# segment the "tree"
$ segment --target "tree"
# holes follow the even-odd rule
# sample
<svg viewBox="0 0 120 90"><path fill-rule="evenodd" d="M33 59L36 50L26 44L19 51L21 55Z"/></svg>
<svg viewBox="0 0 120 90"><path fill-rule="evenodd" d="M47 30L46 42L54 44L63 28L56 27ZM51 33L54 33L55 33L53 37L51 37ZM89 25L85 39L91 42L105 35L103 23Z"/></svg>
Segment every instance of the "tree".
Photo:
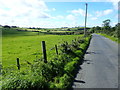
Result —
<svg viewBox="0 0 120 90"><path fill-rule="evenodd" d="M6 25L2 27L6 28L12 28L10 26Z"/></svg>
<svg viewBox="0 0 120 90"><path fill-rule="evenodd" d="M104 20L102 26L103 24L104 33L105 33L109 34L110 32L111 27L110 26L110 19L106 19L108 20Z"/></svg>
<svg viewBox="0 0 120 90"><path fill-rule="evenodd" d="M71 31L69 27L67 30L67 31Z"/></svg>
<svg viewBox="0 0 120 90"><path fill-rule="evenodd" d="M92 27L90 30L91 33L94 33L95 31L95 27Z"/></svg>
<svg viewBox="0 0 120 90"><path fill-rule="evenodd" d="M10 26L13 28L17 28L17 26Z"/></svg>
<svg viewBox="0 0 120 90"><path fill-rule="evenodd" d="M110 19L108 19L106 20L103 21L103 26L110 26Z"/></svg>
<svg viewBox="0 0 120 90"><path fill-rule="evenodd" d="M120 37L120 23L117 23L115 26L115 36L116 34L119 39Z"/></svg>
<svg viewBox="0 0 120 90"><path fill-rule="evenodd" d="M97 30L101 30L101 27L97 26L94 28Z"/></svg>

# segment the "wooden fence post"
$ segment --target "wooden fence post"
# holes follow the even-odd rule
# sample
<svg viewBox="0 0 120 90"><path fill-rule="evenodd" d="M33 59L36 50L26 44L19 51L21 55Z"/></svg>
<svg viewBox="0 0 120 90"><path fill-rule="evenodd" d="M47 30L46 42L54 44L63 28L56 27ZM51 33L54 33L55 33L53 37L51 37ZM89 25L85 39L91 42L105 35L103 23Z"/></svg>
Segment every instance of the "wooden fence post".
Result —
<svg viewBox="0 0 120 90"><path fill-rule="evenodd" d="M17 65L19 71L20 69L19 58L17 58Z"/></svg>
<svg viewBox="0 0 120 90"><path fill-rule="evenodd" d="M45 41L42 41L42 49L43 55L44 63L47 63L47 60L46 49Z"/></svg>
<svg viewBox="0 0 120 90"><path fill-rule="evenodd" d="M56 44L55 47L57 56L58 54L58 49Z"/></svg>

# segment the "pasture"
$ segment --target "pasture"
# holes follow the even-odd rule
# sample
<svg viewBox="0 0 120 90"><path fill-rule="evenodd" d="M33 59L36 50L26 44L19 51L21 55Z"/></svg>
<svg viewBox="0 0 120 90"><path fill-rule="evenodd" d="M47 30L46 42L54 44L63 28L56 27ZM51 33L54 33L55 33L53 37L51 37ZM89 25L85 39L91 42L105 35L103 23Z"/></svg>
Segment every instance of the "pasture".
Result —
<svg viewBox="0 0 120 90"><path fill-rule="evenodd" d="M16 65L16 58L20 58L20 62L21 64L25 64L26 63L25 60L29 61L30 62L31 62L36 59L42 57L42 54L41 41L45 41L46 43L47 56L48 60L53 56L57 54L55 54L55 49L51 49L56 45L57 45L61 44L64 40L65 41L71 42L73 39L78 37L82 35L44 35L40 34L42 35L37 35L37 33L33 32L28 32L28 35L27 32L22 32L26 34L21 35L19 32L19 34L9 35L3 35L2 40L2 63L3 67L17 66Z"/></svg>
<svg viewBox="0 0 120 90"><path fill-rule="evenodd" d="M59 35L52 35L56 33L49 34L49 33L36 32L32 32L23 30L24 31L19 31L15 29L9 29L3 28L2 31L2 58L2 68L3 66L2 75L2 85L0 84L4 89L11 88L15 89L16 88L42 88L46 87L49 88L63 88L70 87L71 84L73 80L73 78L76 73L76 69L82 61L83 55L84 55L87 48L88 47L91 36L83 37L83 34L77 35L74 32L72 36L65 32L64 35L61 32L57 33ZM48 63L44 63L42 57L42 46L41 42L43 41L47 42L46 43L47 59ZM20 68L18 71L16 59L19 58L20 62ZM56 54L55 44L56 46L57 44L58 48L59 55Z"/></svg>

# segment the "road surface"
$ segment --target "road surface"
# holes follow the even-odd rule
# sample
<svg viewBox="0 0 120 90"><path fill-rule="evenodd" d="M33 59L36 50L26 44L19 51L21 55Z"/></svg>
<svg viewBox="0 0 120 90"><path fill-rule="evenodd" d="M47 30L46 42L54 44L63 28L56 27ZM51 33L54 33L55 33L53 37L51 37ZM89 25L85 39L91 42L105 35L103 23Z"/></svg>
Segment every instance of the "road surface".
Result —
<svg viewBox="0 0 120 90"><path fill-rule="evenodd" d="M93 34L90 45L85 55L84 59L84 63L80 66L82 69L80 69L76 77L72 87L75 88L118 88L118 47L117 43L114 42L110 40L109 39L99 35L95 34Z"/></svg>

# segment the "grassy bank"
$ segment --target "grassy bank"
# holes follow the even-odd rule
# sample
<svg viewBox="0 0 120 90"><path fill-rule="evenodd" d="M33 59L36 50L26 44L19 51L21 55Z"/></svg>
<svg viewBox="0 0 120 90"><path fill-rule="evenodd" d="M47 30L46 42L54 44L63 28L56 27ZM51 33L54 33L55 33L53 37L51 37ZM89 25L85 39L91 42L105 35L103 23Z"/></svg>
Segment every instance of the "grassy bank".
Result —
<svg viewBox="0 0 120 90"><path fill-rule="evenodd" d="M116 43L120 43L120 40L118 38L110 36L106 34L100 33L96 33L110 39L113 41L118 42Z"/></svg>

